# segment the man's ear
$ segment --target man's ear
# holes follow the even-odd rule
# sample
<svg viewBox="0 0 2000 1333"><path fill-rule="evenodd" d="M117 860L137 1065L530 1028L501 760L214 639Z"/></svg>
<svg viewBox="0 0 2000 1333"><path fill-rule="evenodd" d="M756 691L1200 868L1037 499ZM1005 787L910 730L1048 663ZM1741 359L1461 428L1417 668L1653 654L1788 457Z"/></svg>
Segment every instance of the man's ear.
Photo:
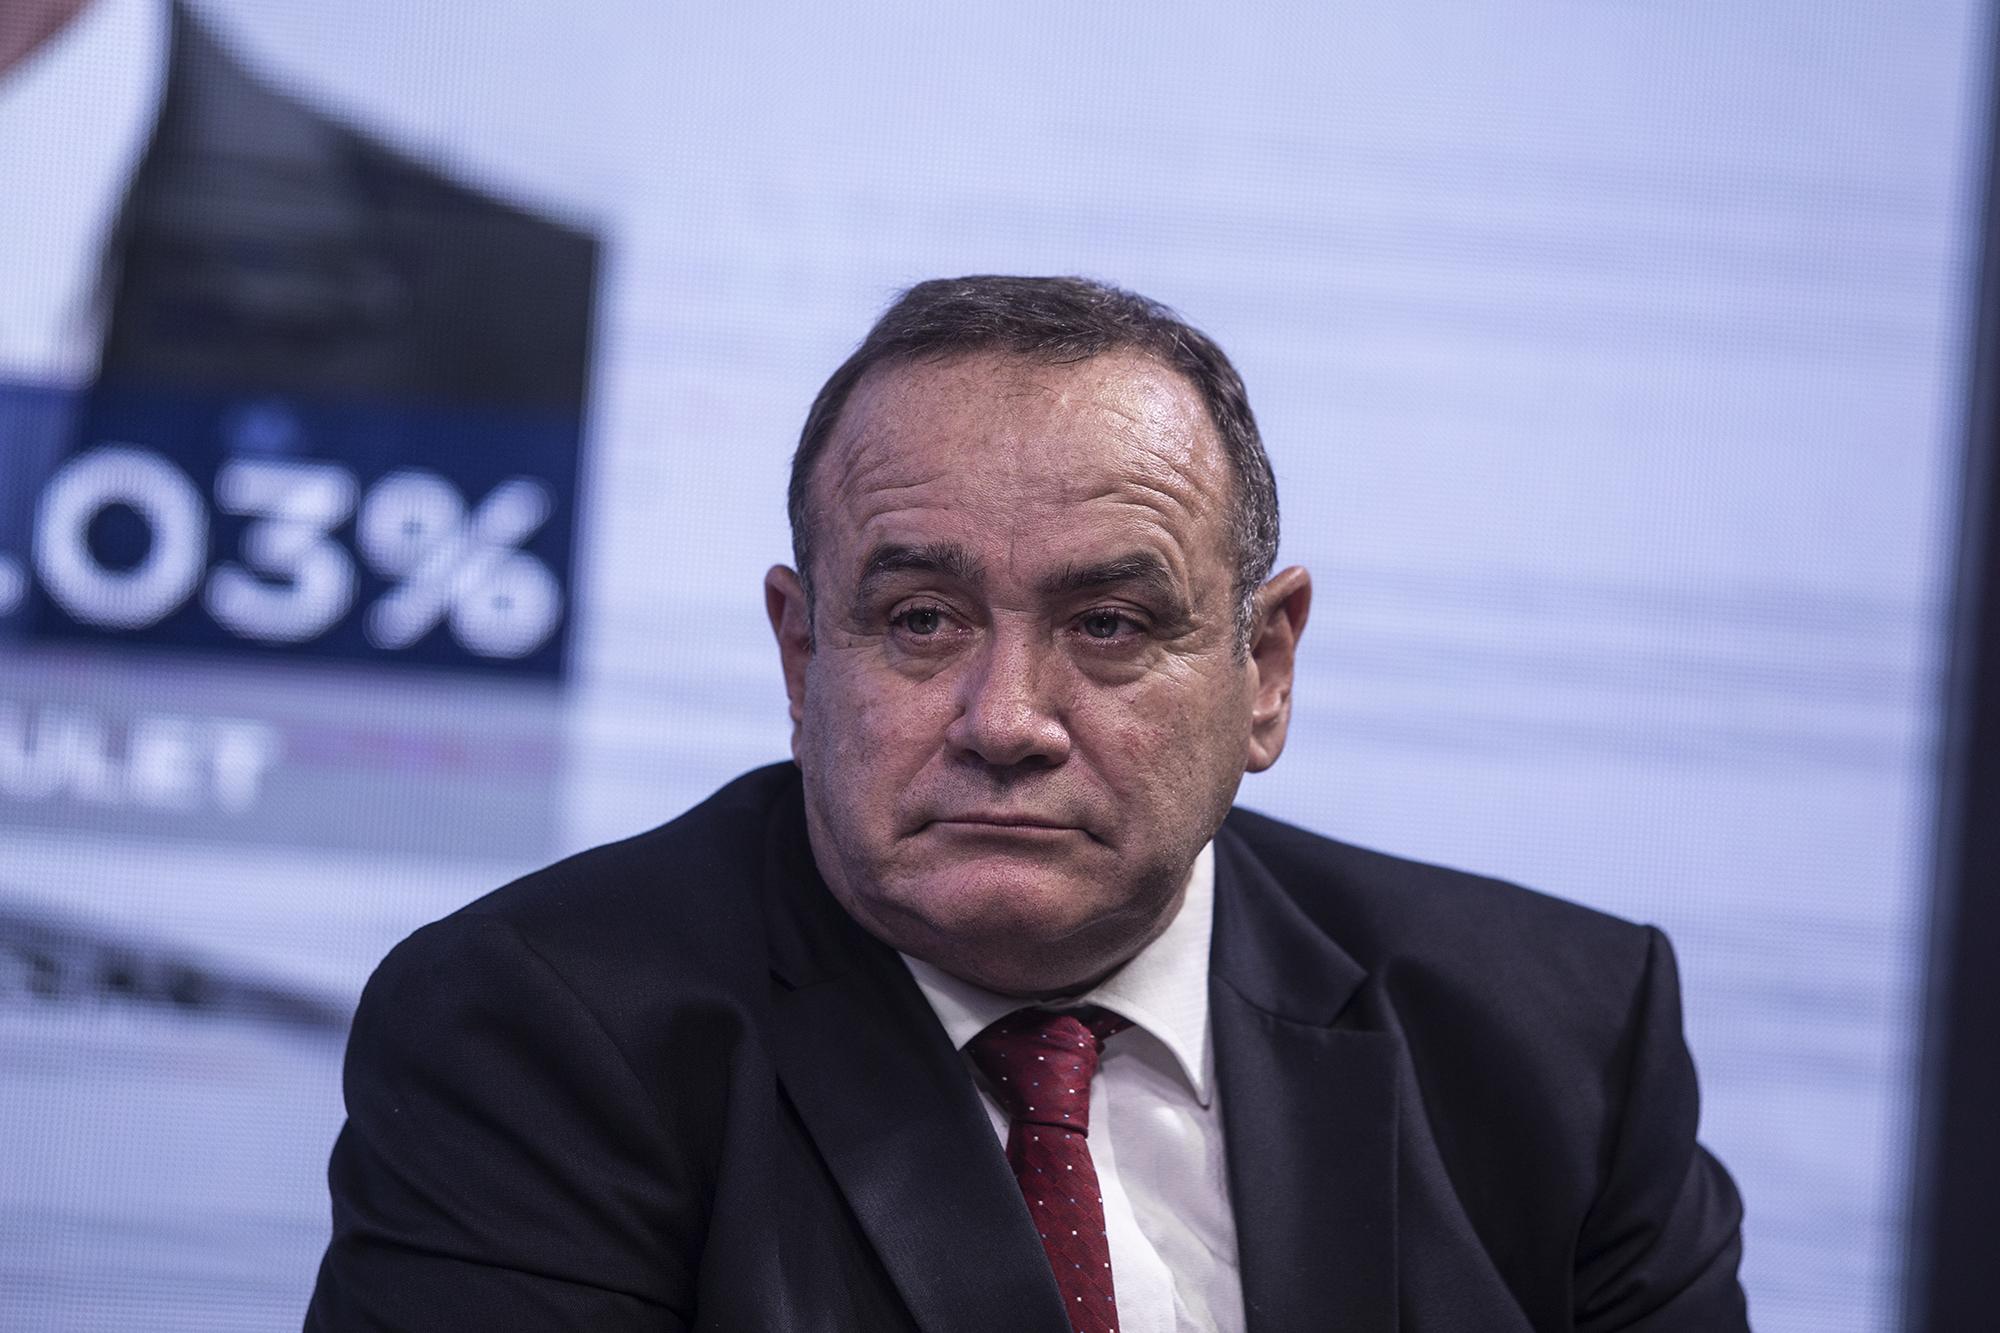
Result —
<svg viewBox="0 0 2000 1333"><path fill-rule="evenodd" d="M793 742L795 750L804 711L806 668L813 650L810 610L805 590L797 574L787 566L775 565L767 573L764 584L767 614L778 644L793 730Z"/></svg>
<svg viewBox="0 0 2000 1333"><path fill-rule="evenodd" d="M1248 772L1261 772L1275 763L1282 751L1288 731L1296 649L1308 617L1312 594L1310 574L1304 567L1292 566L1271 577L1254 595L1248 652L1253 694L1250 735L1246 767Z"/></svg>

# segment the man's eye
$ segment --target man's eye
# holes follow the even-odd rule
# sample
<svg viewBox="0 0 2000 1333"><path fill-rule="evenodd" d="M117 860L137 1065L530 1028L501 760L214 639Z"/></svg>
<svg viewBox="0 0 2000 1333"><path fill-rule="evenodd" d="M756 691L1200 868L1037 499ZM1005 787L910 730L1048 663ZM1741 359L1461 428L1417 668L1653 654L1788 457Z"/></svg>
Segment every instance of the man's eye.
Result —
<svg viewBox="0 0 2000 1333"><path fill-rule="evenodd" d="M1081 627L1087 636L1095 639L1106 640L1116 638L1134 624L1129 617L1113 611L1103 610L1086 613L1081 622Z"/></svg>
<svg viewBox="0 0 2000 1333"><path fill-rule="evenodd" d="M943 626L943 613L936 608L920 607L901 612L891 620L893 624L911 634L921 637L927 637L936 634Z"/></svg>

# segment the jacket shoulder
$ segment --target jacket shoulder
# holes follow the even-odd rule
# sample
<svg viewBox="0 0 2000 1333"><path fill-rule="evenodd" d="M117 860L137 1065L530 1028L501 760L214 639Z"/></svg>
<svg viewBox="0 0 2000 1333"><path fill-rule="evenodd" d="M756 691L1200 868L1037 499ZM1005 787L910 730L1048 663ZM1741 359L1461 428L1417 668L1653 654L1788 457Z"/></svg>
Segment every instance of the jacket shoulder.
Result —
<svg viewBox="0 0 2000 1333"><path fill-rule="evenodd" d="M1517 1293L1544 1301L1553 1327L1635 1328L1634 1312L1653 1311L1663 1327L1742 1328L1742 1304L1734 1278L1740 1208L1727 1174L1697 1145L1698 1085L1682 1031L1677 971L1670 946L1660 931L1506 882L1358 848L1258 815L1236 811L1225 826L1254 873L1269 875L1285 898L1368 974L1355 1001L1358 1025L1393 1031L1408 1062L1416 1123L1441 1164L1481 1242Z"/></svg>
<svg viewBox="0 0 2000 1333"><path fill-rule="evenodd" d="M276 72L257 70L183 6L175 5L161 111L119 223L114 301L104 366L111 378L269 393L425 399L572 414L585 395L598 266L598 243L588 231L484 192L352 125Z"/></svg>
<svg viewBox="0 0 2000 1333"><path fill-rule="evenodd" d="M1610 914L1502 880L1360 848L1251 811L1233 810L1225 827L1309 918L1416 1017L1476 1014L1484 1021L1528 1027L1552 1022L1600 1050L1614 1045L1651 964L1659 932Z"/></svg>
<svg viewBox="0 0 2000 1333"><path fill-rule="evenodd" d="M437 934L500 920L564 974L608 976L623 969L681 978L747 968L760 978L765 969L760 887L782 803L796 787L795 770L788 764L757 770L739 777L672 821L635 836L579 852L496 889L426 929Z"/></svg>
<svg viewBox="0 0 2000 1333"><path fill-rule="evenodd" d="M1528 943L1536 948L1645 949L1646 929L1623 918L1501 879L1389 854L1334 839L1253 811L1235 809L1224 824L1314 919L1341 925L1340 942L1364 962L1363 951L1383 958L1394 952L1435 948L1482 953L1481 940L1502 951Z"/></svg>

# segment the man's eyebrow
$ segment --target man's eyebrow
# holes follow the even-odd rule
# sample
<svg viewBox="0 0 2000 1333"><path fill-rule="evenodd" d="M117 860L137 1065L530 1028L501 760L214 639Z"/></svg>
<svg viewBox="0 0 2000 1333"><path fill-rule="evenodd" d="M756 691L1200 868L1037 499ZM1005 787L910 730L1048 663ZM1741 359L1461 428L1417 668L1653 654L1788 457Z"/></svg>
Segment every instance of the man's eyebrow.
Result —
<svg viewBox="0 0 2000 1333"><path fill-rule="evenodd" d="M1136 552L1089 565L1069 565L1038 581L1038 591L1042 596L1051 598L1120 585L1136 584L1159 600L1174 605L1182 604L1184 596L1173 573L1159 556L1150 552Z"/></svg>
<svg viewBox="0 0 2000 1333"><path fill-rule="evenodd" d="M984 581L984 566L967 548L951 541L916 545L880 543L869 552L858 586L863 592L891 574L908 572L940 574L964 584L976 586Z"/></svg>

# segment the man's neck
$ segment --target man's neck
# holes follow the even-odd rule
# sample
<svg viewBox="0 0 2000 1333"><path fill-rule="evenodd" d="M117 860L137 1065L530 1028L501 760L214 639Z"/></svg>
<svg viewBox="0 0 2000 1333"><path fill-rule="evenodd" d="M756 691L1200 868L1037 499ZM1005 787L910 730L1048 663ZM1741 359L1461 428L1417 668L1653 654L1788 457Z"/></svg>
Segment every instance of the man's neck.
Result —
<svg viewBox="0 0 2000 1333"><path fill-rule="evenodd" d="M1118 970L1077 994L1060 998L1105 1006L1161 1040L1181 1068L1197 1097L1206 1105L1211 1094L1207 1054L1209 1028L1207 994L1215 890L1215 862L1212 842L1199 853L1183 894L1183 906L1165 931ZM900 955L955 1046L961 1047L989 1023L1024 1004L1019 997L1002 995L952 975L909 955Z"/></svg>

